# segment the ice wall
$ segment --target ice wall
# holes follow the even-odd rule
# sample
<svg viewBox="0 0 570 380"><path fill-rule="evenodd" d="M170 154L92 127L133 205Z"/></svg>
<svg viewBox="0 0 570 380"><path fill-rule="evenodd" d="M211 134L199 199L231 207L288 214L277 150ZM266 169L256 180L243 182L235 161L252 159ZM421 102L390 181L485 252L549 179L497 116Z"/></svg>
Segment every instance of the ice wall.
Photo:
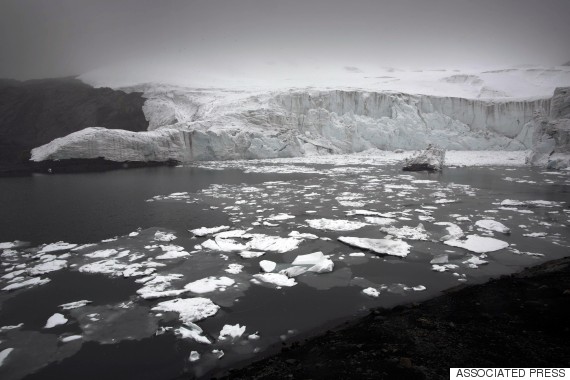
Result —
<svg viewBox="0 0 570 380"><path fill-rule="evenodd" d="M98 157L116 161L128 159L145 161L175 159L181 161L288 157L304 155L359 152L368 149L424 149L429 143L455 150L521 150L530 148L535 126L532 117L538 113L549 114L551 99L520 101L491 101L422 95L354 90L291 90L250 92L188 89L169 86L146 85L131 90L144 92L147 99L143 108L151 131L132 134L90 129L89 133L71 135L35 149L33 153L33 160Z"/></svg>
<svg viewBox="0 0 570 380"><path fill-rule="evenodd" d="M527 159L528 163L539 166L544 166L553 169L566 169L570 167L570 87L563 87L555 90L551 105L550 113L537 113L529 124L532 125L532 152Z"/></svg>

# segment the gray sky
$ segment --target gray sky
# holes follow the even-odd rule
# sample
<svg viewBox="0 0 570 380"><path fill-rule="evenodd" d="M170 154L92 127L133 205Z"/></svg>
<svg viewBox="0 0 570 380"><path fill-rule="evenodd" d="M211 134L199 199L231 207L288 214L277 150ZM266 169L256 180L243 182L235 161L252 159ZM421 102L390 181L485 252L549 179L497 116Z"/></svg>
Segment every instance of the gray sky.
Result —
<svg viewBox="0 0 570 380"><path fill-rule="evenodd" d="M0 0L0 76L22 79L80 74L99 67L128 59L138 62L151 62L156 59L220 68L244 68L251 64L303 66L317 64L357 67L361 65L410 68L452 68L470 66L506 66L529 63L534 64L557 65L570 60L570 22L570 0L402 0L392 1L370 0L186 0Z"/></svg>

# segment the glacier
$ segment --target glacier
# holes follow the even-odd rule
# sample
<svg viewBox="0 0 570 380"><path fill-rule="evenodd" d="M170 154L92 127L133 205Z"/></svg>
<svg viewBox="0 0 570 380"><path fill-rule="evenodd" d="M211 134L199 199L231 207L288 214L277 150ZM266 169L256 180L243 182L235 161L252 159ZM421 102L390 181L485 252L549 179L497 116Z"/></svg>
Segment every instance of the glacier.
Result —
<svg viewBox="0 0 570 380"><path fill-rule="evenodd" d="M558 89L554 97L544 97L544 87L534 92L520 91L527 98L515 97L507 93L504 87L492 86L481 78L491 74L467 75L447 72L439 76L431 94L425 88L413 89L402 80L401 90L414 90L419 93L398 92L398 87L364 86L357 88L333 86L292 88L255 86L251 87L205 88L186 87L165 83L133 84L120 89L129 92L142 92L146 100L142 108L149 125L149 131L137 132L90 127L55 140L32 150L32 161L101 157L111 161L176 161L181 162L273 158L352 153L373 149L388 150L417 150L431 144L451 150L528 150L536 148L544 155L557 146L557 152L564 152L563 145L568 143L548 140L547 119L555 111L568 109L569 99L560 96ZM570 69L559 69L556 74L544 69L542 79L548 83L552 92L553 83L570 84ZM493 74L504 79L498 82L512 81L513 72L508 71ZM529 160L535 163L545 161L535 157ZM476 88L477 92L469 93L466 88ZM442 96L445 91L451 96Z"/></svg>

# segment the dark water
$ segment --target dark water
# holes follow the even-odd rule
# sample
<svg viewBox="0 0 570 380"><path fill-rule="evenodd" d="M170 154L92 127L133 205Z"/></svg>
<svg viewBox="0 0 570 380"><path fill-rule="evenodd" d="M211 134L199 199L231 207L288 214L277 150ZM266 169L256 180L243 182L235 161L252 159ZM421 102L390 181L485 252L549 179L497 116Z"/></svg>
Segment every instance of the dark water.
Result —
<svg viewBox="0 0 570 380"><path fill-rule="evenodd" d="M0 241L22 240L36 244L59 241L82 243L99 240L131 232L139 227L146 228L154 226L177 229L181 226L188 228L199 227L208 222L223 223L225 216L215 211L204 212L198 207L191 209L172 204L143 203L154 195L183 191L194 192L215 183L233 184L252 183L282 179L284 175L250 175L238 170L227 170L221 171L186 168L157 167L96 173L55 175L36 174L29 177L11 178L0 178L0 208L2 217L0 221ZM285 175L286 178L306 178L310 176L302 175Z"/></svg>
<svg viewBox="0 0 570 380"><path fill-rule="evenodd" d="M172 231L178 238L172 242L189 251L208 238L193 239L187 230L204 226L232 225L235 229L253 227L252 232L285 237L292 230L311 233L330 240L306 240L295 250L283 253L269 253L259 258L243 260L233 253L199 252L185 261L168 263L162 272L185 274L182 284L212 275L229 275L222 270L230 263L244 264L243 274L233 276L245 284L241 291L204 295L222 306L217 314L197 323L214 342L223 325L240 323L247 326L246 335L258 331L262 338L257 342L215 343L212 347L177 338L170 332L155 337L153 326L179 327L177 318L152 319L150 308L163 299L147 301L136 298L135 291L141 287L134 279L81 273L72 268L45 274L52 280L48 284L14 292L0 292L0 326L24 323L23 327L0 335L0 351L9 346L18 349L0 370L0 376L8 378L51 379L84 378L155 379L175 378L181 375L206 377L245 363L280 348L282 341L292 341L321 332L343 321L366 313L369 308L379 306L387 307L430 298L451 287L485 281L490 277L515 272L526 266L567 255L570 244L568 203L570 199L570 176L546 174L527 168L455 168L439 174L412 173L405 176L395 167L368 168L334 174L329 171L332 167L323 165L321 174L246 174L239 170L208 170L193 168L152 168L89 174L41 175L25 178L0 178L0 242L17 240L29 242L30 247L61 241L82 244L125 235L139 228L153 232L156 228ZM345 215L346 210L364 209L388 212L408 210L409 219L398 220L397 225L417 226L419 220L413 209L433 205L433 221L456 222L466 234L482 234L472 226L477 219L495 218L511 228L511 235L492 233L488 235L509 243L510 248L487 254L488 265L470 268L462 263L471 253L437 242L444 229L426 221L422 222L434 239L426 241L408 241L412 247L407 258L387 257L366 253L366 257L349 257L349 253L361 250L338 243L337 236L380 238L385 236L374 224L355 231L325 231L308 228L305 221L314 218L363 220ZM259 272L259 261L264 259L288 264L298 255L316 251L330 255L335 264L333 273L300 275L296 286L280 289L250 283L251 276ZM48 332L42 328L48 317L59 310L57 305L81 299L94 301L86 309L106 315L106 327L87 332L84 313L64 313L71 321ZM500 209L499 203L505 199L559 201L556 207L518 207L531 213ZM460 267L443 273L433 271L429 263L432 257L448 251L451 261ZM252 222L279 212L295 215L295 219L279 223L276 227L255 226ZM118 330L140 326L140 330L153 332L134 337L124 337L111 344L107 341L114 328ZM196 193L194 203L167 200L147 202L149 198L176 192ZM334 197L362 192L366 205L362 207L340 206ZM384 184L413 184L413 179L438 181L409 190L385 191ZM102 247L125 247L135 251L143 244L120 238L119 242L99 243ZM82 334L94 337L86 342L58 343L58 336ZM387 285L378 299L362 295L363 287ZM255 206L241 205L241 214L225 210L238 199L256 200ZM434 193L443 189L454 203L438 204ZM105 310L111 305L131 301L125 313ZM187 358L192 349L203 355L198 362L190 363ZM214 348L224 349L225 356L218 361L209 352ZM523 237L531 232L547 232L544 238ZM403 286L426 286L426 291L403 290ZM511 248L542 255L517 254ZM469 216L469 221L456 221L456 215ZM307 215L306 210L317 210L316 214ZM265 184L271 181L284 181L278 184ZM305 191L304 186L319 186Z"/></svg>

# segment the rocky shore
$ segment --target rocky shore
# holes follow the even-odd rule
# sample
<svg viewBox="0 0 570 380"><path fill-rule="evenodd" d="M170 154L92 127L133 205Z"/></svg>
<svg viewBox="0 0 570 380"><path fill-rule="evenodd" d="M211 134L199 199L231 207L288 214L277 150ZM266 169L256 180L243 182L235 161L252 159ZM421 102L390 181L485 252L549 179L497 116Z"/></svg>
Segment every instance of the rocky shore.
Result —
<svg viewBox="0 0 570 380"><path fill-rule="evenodd" d="M304 379L448 379L450 367L570 367L570 327L567 317L570 313L570 256L527 269L520 273L495 279L485 284L455 288L436 298L420 304L412 304L388 310L375 310L361 320L315 338L285 346L279 354L227 374L227 379L274 379L281 378Z"/></svg>

